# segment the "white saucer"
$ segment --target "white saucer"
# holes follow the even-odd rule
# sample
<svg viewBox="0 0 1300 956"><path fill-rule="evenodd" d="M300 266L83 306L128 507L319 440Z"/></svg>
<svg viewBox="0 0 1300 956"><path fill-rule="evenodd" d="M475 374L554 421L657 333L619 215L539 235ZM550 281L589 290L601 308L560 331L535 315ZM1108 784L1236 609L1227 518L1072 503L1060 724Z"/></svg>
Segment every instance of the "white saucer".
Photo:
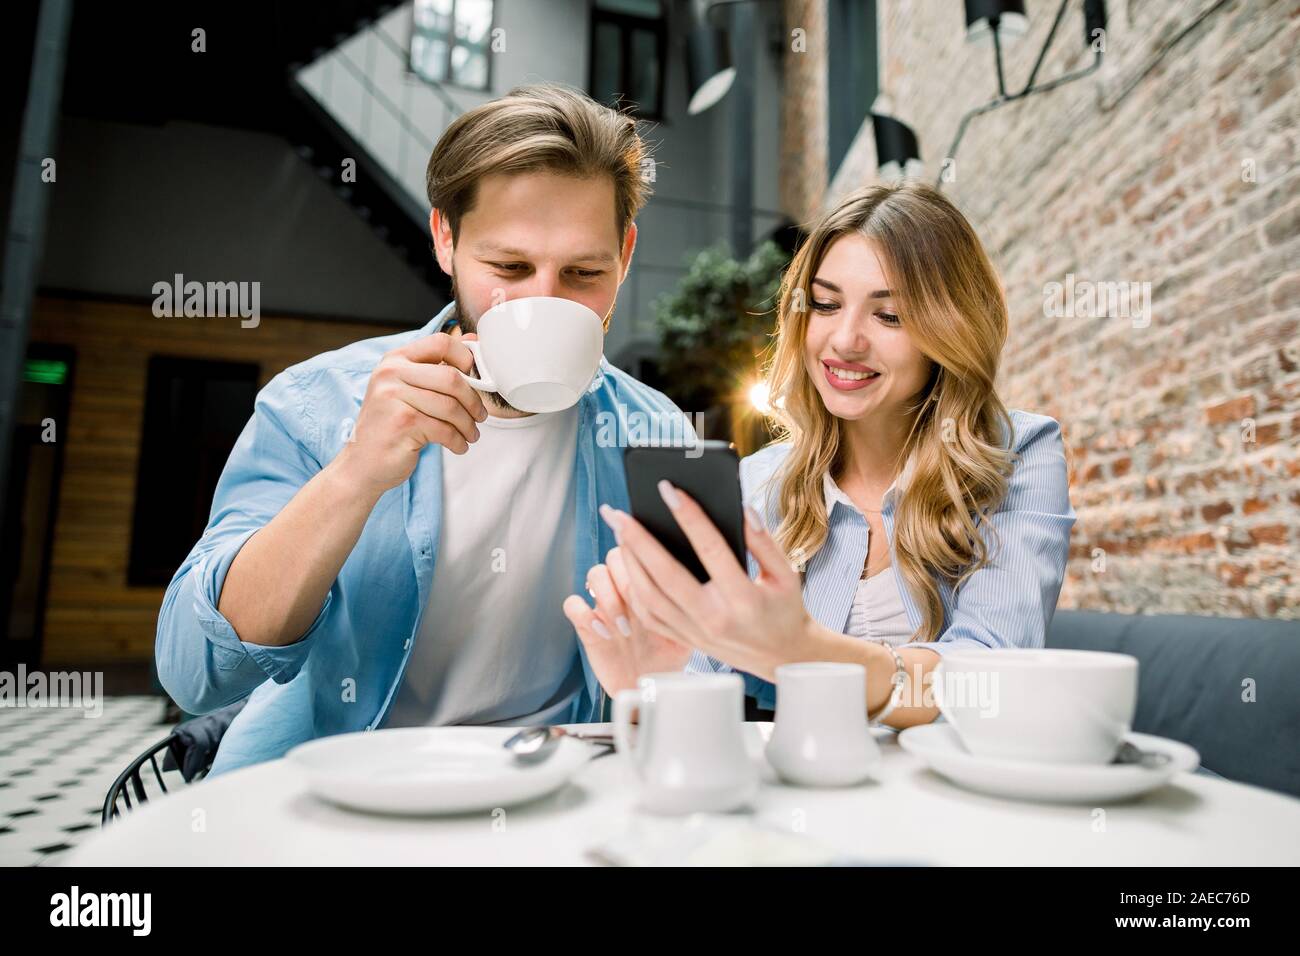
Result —
<svg viewBox="0 0 1300 956"><path fill-rule="evenodd" d="M335 735L307 742L290 750L285 758L303 772L310 788L319 797L352 808L383 813L412 814L444 814L489 810L538 798L563 786L599 749L569 738L561 738L555 754L538 765L518 765L502 744L518 727L417 727Z"/></svg>
<svg viewBox="0 0 1300 956"><path fill-rule="evenodd" d="M1041 763L978 757L968 753L951 724L941 722L906 728L899 736L899 744L927 764L930 768L958 785L989 794L1016 799L1066 803L1092 803L1132 798L1161 786L1177 773L1194 771L1199 765L1199 755L1195 749L1174 740L1138 733L1128 733L1124 738L1143 750L1165 752L1172 760L1157 769L1134 764L1082 765Z"/></svg>

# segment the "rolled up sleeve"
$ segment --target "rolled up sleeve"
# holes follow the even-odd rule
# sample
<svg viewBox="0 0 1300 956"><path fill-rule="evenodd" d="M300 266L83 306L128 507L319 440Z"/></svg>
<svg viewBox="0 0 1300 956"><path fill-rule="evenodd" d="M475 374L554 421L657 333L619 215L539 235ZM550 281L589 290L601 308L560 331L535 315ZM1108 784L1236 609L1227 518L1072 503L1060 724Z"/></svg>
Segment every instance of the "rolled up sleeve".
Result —
<svg viewBox="0 0 1300 956"><path fill-rule="evenodd" d="M1014 449L1018 456L1001 506L982 525L981 532L992 557L987 565L972 573L954 593L948 624L941 636L933 642L913 642L902 646L927 648L943 654L958 650L1043 647L1064 579L1070 536L1076 517L1069 499L1068 468L1059 423L1046 416L1025 416L1029 421L1018 433Z"/></svg>
<svg viewBox="0 0 1300 956"><path fill-rule="evenodd" d="M190 713L206 713L245 697L267 679L286 684L300 672L333 602L334 588L326 597L314 622L296 642L281 647L245 643L218 608L226 573L245 543L276 514L322 466L308 448L303 386L291 369L277 376L259 392L253 414L233 448L216 488L208 526L167 587L158 621L155 649L160 682L181 708Z"/></svg>

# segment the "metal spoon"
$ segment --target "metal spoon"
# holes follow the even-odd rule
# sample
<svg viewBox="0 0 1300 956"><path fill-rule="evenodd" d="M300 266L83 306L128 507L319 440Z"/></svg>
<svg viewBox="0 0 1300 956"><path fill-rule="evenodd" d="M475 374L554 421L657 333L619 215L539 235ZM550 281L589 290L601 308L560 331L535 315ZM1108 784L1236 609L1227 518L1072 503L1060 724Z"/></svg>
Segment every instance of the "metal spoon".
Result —
<svg viewBox="0 0 1300 956"><path fill-rule="evenodd" d="M503 746L512 752L517 763L528 765L538 764L545 761L556 752L560 738L567 736L590 743L611 748L613 747L612 735L572 733L560 727L547 726L525 727L506 740Z"/></svg>
<svg viewBox="0 0 1300 956"><path fill-rule="evenodd" d="M503 746L512 753L516 762L520 764L533 765L543 762L553 755L558 748L558 744L561 734L555 733L553 727L526 727L507 739Z"/></svg>
<svg viewBox="0 0 1300 956"><path fill-rule="evenodd" d="M1134 763L1151 768L1158 768L1170 762L1171 758L1169 754L1162 752L1144 750L1126 740L1121 742L1118 752L1112 762L1114 764L1127 764Z"/></svg>

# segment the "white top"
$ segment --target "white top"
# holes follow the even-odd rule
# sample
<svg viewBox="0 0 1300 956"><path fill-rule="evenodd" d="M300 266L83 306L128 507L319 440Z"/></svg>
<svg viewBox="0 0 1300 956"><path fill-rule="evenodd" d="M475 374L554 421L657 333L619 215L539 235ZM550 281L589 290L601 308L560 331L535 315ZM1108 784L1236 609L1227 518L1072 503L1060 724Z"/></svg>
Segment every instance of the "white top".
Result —
<svg viewBox="0 0 1300 956"><path fill-rule="evenodd" d="M892 564L887 568L859 581L849 618L847 633L851 636L875 640L883 640L892 645L907 644L913 639L914 631L907 618L901 595L899 580ZM834 501L839 501L861 514L860 510L826 473L823 484L828 514ZM867 521L868 548L870 544L871 526Z"/></svg>
<svg viewBox="0 0 1300 956"><path fill-rule="evenodd" d="M560 606L573 589L575 534L574 466L578 407L513 419L490 416L479 425L480 437L463 456L443 450L443 517L429 600L396 697L381 727L563 721L584 680L575 635Z"/></svg>
<svg viewBox="0 0 1300 956"><path fill-rule="evenodd" d="M902 645L912 641L914 631L907 618L893 565L859 582L850 614L848 625L848 635L873 640L883 640L892 645Z"/></svg>

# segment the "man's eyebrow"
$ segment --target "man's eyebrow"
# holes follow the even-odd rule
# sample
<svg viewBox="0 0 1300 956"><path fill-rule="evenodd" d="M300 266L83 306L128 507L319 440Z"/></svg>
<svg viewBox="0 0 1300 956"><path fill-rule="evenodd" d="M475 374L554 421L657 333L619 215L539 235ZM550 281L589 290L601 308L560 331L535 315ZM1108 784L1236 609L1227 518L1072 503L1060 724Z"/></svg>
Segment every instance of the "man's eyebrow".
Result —
<svg viewBox="0 0 1300 956"><path fill-rule="evenodd" d="M530 258L526 252L512 247L498 245L494 243L483 241L475 244L473 248L476 254L491 254L522 259ZM612 263L616 261L615 256L607 251L593 251L571 257L571 261Z"/></svg>
<svg viewBox="0 0 1300 956"><path fill-rule="evenodd" d="M835 284L827 280L820 278L812 278L812 284L823 286L833 292L842 294L842 289ZM881 299L892 298L892 291L888 289L879 289L874 291L867 297L875 299Z"/></svg>

